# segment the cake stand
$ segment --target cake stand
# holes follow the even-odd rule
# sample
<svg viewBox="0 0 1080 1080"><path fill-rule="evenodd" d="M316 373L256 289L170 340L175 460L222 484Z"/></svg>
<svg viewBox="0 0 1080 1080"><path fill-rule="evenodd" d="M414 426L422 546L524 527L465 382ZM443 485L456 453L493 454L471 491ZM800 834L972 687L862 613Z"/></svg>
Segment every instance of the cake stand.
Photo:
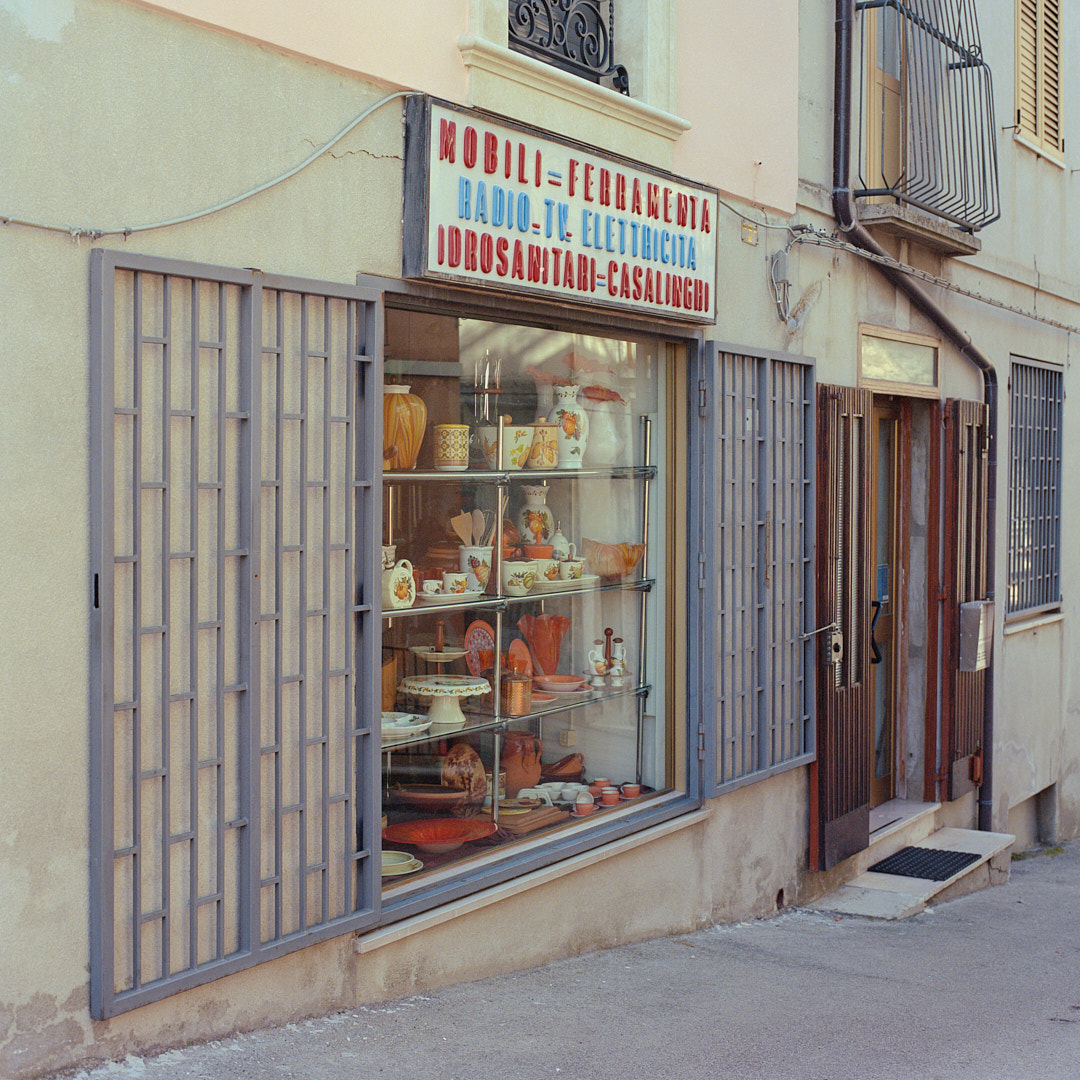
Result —
<svg viewBox="0 0 1080 1080"><path fill-rule="evenodd" d="M405 678L399 685L399 689L409 694L432 698L428 716L433 729L452 730L463 727L467 720L459 704L463 698L490 693L490 683L484 678L460 675L441 674L426 676L416 676Z"/></svg>

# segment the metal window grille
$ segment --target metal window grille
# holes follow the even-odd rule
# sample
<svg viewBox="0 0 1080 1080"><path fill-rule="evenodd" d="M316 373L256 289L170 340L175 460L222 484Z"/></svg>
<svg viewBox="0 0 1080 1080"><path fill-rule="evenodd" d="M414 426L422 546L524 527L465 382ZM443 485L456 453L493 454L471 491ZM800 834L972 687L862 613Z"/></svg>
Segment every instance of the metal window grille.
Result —
<svg viewBox="0 0 1080 1080"><path fill-rule="evenodd" d="M861 168L856 198L892 197L975 231L1000 217L997 157L997 130L994 118L992 74L982 55L975 0L870 0L855 3L862 15L860 36L865 78L861 84L859 139Z"/></svg>
<svg viewBox="0 0 1080 1080"><path fill-rule="evenodd" d="M615 62L615 0L508 0L509 17L508 40L510 48L596 83L608 82L614 90L629 94L629 81L626 68Z"/></svg>
<svg viewBox="0 0 1080 1080"><path fill-rule="evenodd" d="M813 621L813 548L814 388L812 367L803 360L723 352L710 356L707 395L717 404L703 424L703 580L706 631L703 644L703 712L714 750L706 758L706 789L715 793L812 760L813 638L806 635Z"/></svg>
<svg viewBox="0 0 1080 1080"><path fill-rule="evenodd" d="M1006 614L1011 616L1031 614L1060 607L1060 541L1062 454L1063 371L1015 358L1011 364L1010 386L1009 537Z"/></svg>
<svg viewBox="0 0 1080 1080"><path fill-rule="evenodd" d="M92 1014L104 1018L329 936L373 923L378 914L378 790L370 783L378 633L378 573L373 540L379 518L378 392L382 325L378 295L362 289L99 251L93 254L94 666L92 729Z"/></svg>

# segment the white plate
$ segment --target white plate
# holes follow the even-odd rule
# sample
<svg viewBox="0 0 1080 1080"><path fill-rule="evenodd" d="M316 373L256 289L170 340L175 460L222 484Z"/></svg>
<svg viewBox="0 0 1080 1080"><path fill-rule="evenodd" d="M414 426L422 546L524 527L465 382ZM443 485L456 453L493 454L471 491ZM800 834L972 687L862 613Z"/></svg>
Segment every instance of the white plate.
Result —
<svg viewBox="0 0 1080 1080"><path fill-rule="evenodd" d="M427 730L431 725L430 720L424 715L395 712L383 712L382 717L382 742L392 742L407 738Z"/></svg>
<svg viewBox="0 0 1080 1080"><path fill-rule="evenodd" d="M442 653L436 652L431 646L411 646L410 651L427 661L435 663L449 663L466 655L466 650L459 648L445 648Z"/></svg>
<svg viewBox="0 0 1080 1080"><path fill-rule="evenodd" d="M558 592L579 588L593 588L599 581L599 576L592 574L584 574L578 579L561 579L553 581L542 580L537 582L530 591L530 594Z"/></svg>
<svg viewBox="0 0 1080 1080"><path fill-rule="evenodd" d="M419 860L414 858L410 863L392 864L389 866L383 866L381 870L381 876L404 876L418 871L422 869L424 864Z"/></svg>
<svg viewBox="0 0 1080 1080"><path fill-rule="evenodd" d="M417 593L416 601L423 605L440 605L461 604L475 601L486 595L481 591L469 591L464 593L452 594L441 593L437 594Z"/></svg>

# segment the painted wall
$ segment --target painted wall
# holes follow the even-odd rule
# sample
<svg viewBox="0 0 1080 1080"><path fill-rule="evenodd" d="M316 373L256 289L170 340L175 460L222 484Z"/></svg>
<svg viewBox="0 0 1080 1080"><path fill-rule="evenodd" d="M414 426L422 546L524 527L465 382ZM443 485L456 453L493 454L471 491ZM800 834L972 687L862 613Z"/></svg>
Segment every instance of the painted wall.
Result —
<svg viewBox="0 0 1080 1080"><path fill-rule="evenodd" d="M442 926L358 956L349 935L102 1023L88 1015L89 545L89 252L94 245L350 283L358 271L394 276L400 268L402 106L395 99L295 177L231 208L179 225L93 239L11 223L0 227L0 451L8 512L0 516L0 602L9 616L0 669L0 754L7 775L0 793L0 1076L16 1078L271 1024L613 944L774 910L776 894L796 895L805 857L805 770L780 776L717 800L709 820ZM158 223L214 206L291 168L385 95L387 87L323 63L253 41L241 27L225 35L194 20L122 0L0 0L0 65L6 85L0 128L6 163L0 181L0 213L13 220L95 231ZM733 293L765 319L771 304L757 277L728 270ZM601 882L619 902L616 912L574 902ZM326 3L321 10L327 34L347 5ZM725 333L757 339L740 320L725 314ZM724 217L725 245L738 245L738 218ZM735 247L759 271L764 251ZM571 924L549 918L552 908L578 911ZM644 889L666 903L639 903ZM458 22L441 31L457 42ZM256 8L232 6L236 18Z"/></svg>

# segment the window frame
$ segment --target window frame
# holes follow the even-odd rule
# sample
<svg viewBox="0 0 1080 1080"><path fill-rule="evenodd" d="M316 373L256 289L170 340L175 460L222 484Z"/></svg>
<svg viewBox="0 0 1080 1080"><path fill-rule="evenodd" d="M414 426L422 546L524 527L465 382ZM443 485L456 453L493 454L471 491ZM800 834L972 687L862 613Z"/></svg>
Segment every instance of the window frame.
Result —
<svg viewBox="0 0 1080 1080"><path fill-rule="evenodd" d="M915 333L860 323L858 335L858 386L875 392L931 399L941 399L941 339ZM934 364L934 379L932 384L924 384L863 377L863 341L868 338L912 344L932 349L935 353Z"/></svg>
<svg viewBox="0 0 1080 1080"><path fill-rule="evenodd" d="M1009 396L1008 546L1006 556L1005 623L1014 623L1061 610L1061 485L1063 473L1062 448L1062 426L1064 414L1064 372L1060 366L1012 354L1010 358ZM1049 565L1041 564L1021 577L1018 568L1020 563L1030 558L1034 543L1017 544L1017 536L1021 529L1017 503L1020 498L1031 499L1036 485L1043 488L1042 494L1034 493L1038 508L1026 519L1031 522L1042 546L1046 547ZM1019 591L1036 594L1021 606L1015 606L1012 597L1014 582ZM1030 395L1029 379L1045 390L1040 401ZM1037 458L1032 455L1034 437L1043 438L1042 452ZM1053 414L1048 425L1046 413L1051 410ZM1048 591L1040 591L1040 580Z"/></svg>
<svg viewBox="0 0 1080 1080"><path fill-rule="evenodd" d="M1062 119L1062 12L1059 0L1015 0L1015 70L1014 93L1016 125L1014 131L1018 141L1057 162L1063 162L1065 145ZM1026 115L1026 111L1034 111L1033 123ZM1052 124L1052 130L1049 134L1046 128Z"/></svg>

